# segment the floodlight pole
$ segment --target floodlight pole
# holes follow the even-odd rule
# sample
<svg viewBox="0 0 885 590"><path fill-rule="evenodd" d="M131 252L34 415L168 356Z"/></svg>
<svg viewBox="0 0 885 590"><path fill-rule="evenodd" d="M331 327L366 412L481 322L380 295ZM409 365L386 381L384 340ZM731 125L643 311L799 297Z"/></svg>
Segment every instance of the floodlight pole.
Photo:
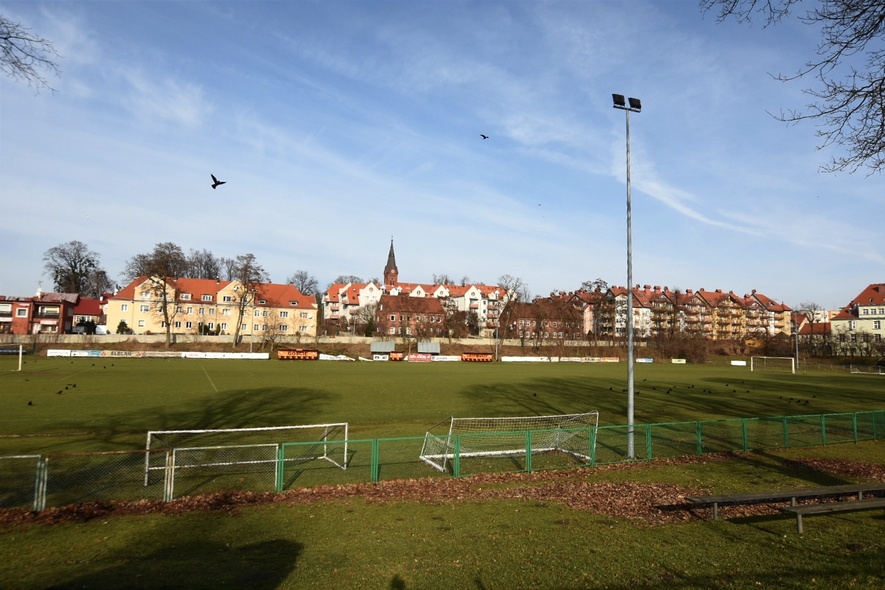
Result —
<svg viewBox="0 0 885 590"><path fill-rule="evenodd" d="M625 110L626 124L626 193L627 257L627 308L626 312L627 348L627 392L628 396L627 419L628 426L627 451L627 457L631 459L635 458L634 435L634 347L633 302L632 249L632 210L631 177L630 126L630 112L641 112L641 100L630 97L626 103L623 95L613 94L613 108Z"/></svg>

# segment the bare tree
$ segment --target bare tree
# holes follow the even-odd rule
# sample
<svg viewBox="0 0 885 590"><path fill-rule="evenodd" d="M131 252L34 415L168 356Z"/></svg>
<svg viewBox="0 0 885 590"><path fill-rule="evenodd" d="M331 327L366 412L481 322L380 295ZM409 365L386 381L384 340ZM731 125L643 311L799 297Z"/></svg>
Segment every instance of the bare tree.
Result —
<svg viewBox="0 0 885 590"><path fill-rule="evenodd" d="M131 280L141 276L148 276L149 291L152 297L156 302L155 312L162 318L165 330L167 347L171 345L171 334L172 322L177 313L177 308L175 304L177 291L174 280L184 275L187 268L187 260L181 248L172 242L157 243L151 253L134 255L127 263L123 274Z"/></svg>
<svg viewBox="0 0 885 590"><path fill-rule="evenodd" d="M589 280L582 282L581 289L591 292L595 291L598 292L604 292L608 290L608 283L600 278L591 281Z"/></svg>
<svg viewBox="0 0 885 590"><path fill-rule="evenodd" d="M44 254L44 273L49 275L52 279L54 289L59 292L70 293L77 293L89 297L98 297L113 285L104 269L100 267L99 255L82 242L75 240L49 248Z"/></svg>
<svg viewBox="0 0 885 590"><path fill-rule="evenodd" d="M221 278L222 272L222 267L221 260L215 257L212 252L205 249L201 250L197 250L191 249L187 258L187 271L186 276L191 278L206 279L217 279Z"/></svg>
<svg viewBox="0 0 885 590"><path fill-rule="evenodd" d="M822 168L826 172L843 171L854 172L865 166L872 172L880 172L885 165L885 53L882 47L885 36L885 4L880 0L818 0L817 6L804 11L798 18L802 23L819 29L822 37L814 57L795 73L775 76L782 81L791 81L810 76L816 78L818 85L803 91L812 98L805 111L787 110L776 117L784 122L793 123L809 120L819 123L817 134L821 139L820 149L836 145L846 148L847 155L833 156L830 164ZM701 0L701 10L706 12L717 8L719 22L733 16L738 22L750 22L754 13L762 15L767 27L791 15L791 10L801 0ZM860 70L855 64L861 59L866 61Z"/></svg>
<svg viewBox="0 0 885 590"><path fill-rule="evenodd" d="M444 273L439 274L432 274L432 283L436 285L448 285L453 283L450 277Z"/></svg>
<svg viewBox="0 0 885 590"><path fill-rule="evenodd" d="M253 305L254 300L261 298L260 291L262 283L269 282L269 277L261 265L257 261L252 253L236 256L233 280L239 283L235 288L233 302L236 307L238 316L233 341L233 347L237 346L243 318L248 307Z"/></svg>
<svg viewBox="0 0 885 590"><path fill-rule="evenodd" d="M363 279L357 276L353 275L338 275L332 282L329 286L336 284L345 284L349 283L356 284L360 284L364 283Z"/></svg>
<svg viewBox="0 0 885 590"><path fill-rule="evenodd" d="M318 283L317 279L304 270L298 270L289 277L286 282L294 286L303 294L311 296L316 296L319 291Z"/></svg>
<svg viewBox="0 0 885 590"><path fill-rule="evenodd" d="M54 90L41 71L46 71L58 77L60 71L58 65L54 60L60 56L51 42L33 33L29 29L0 14L0 70L13 79L22 80L39 91L42 88Z"/></svg>

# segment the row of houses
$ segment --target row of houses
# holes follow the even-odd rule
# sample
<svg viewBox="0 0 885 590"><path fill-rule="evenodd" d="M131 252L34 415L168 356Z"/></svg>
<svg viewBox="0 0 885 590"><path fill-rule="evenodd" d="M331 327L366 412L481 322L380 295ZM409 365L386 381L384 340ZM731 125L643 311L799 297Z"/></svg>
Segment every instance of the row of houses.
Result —
<svg viewBox="0 0 885 590"><path fill-rule="evenodd" d="M139 277L124 288L101 299L80 298L78 294L38 293L36 297L0 298L0 333L33 334L58 334L89 330L91 326L106 325L108 331L141 334L189 334L233 334L272 340L279 336L331 336L343 331L361 335L424 338L472 335L536 341L599 339L618 340L626 337L628 288L616 286L604 290L561 292L524 302L501 286L479 284L461 285L400 282L392 239L382 281L332 284L319 298L301 293L294 285L269 283L248 286L234 280L171 278L158 287L157 277ZM632 287L632 312L635 336L643 340L674 335L690 335L712 340L739 340L797 336L798 342L823 346L822 352L835 354L873 352L885 337L885 284L871 284L843 309L828 313L798 312L755 290L742 296L719 289L677 290L649 285Z"/></svg>

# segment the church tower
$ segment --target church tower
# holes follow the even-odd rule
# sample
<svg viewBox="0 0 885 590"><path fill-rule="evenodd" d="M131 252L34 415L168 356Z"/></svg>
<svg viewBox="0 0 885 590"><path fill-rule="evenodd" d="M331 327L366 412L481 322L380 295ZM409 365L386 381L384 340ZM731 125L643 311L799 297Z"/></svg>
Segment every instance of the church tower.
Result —
<svg viewBox="0 0 885 590"><path fill-rule="evenodd" d="M385 286L396 286L398 281L398 270L396 265L394 247L393 242L393 238L391 238L391 243L387 261L383 271L384 283Z"/></svg>

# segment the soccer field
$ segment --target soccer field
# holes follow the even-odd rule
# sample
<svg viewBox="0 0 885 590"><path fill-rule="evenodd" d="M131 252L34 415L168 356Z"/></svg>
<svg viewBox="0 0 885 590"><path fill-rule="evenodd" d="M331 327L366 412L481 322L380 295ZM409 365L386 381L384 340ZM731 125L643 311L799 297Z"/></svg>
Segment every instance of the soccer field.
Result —
<svg viewBox="0 0 885 590"><path fill-rule="evenodd" d="M143 448L146 431L159 429L238 428L341 422L349 422L351 439L423 435L428 428L449 417L550 415L599 410L601 425L626 424L626 366L622 364L536 363L466 363L296 362L241 360L66 358L28 357L19 373L16 359L0 357L0 453L95 451ZM635 419L637 424L712 419L813 414L875 410L885 407L882 377L833 372L797 374L786 372L752 372L746 367L687 365L637 364L635 372Z"/></svg>

